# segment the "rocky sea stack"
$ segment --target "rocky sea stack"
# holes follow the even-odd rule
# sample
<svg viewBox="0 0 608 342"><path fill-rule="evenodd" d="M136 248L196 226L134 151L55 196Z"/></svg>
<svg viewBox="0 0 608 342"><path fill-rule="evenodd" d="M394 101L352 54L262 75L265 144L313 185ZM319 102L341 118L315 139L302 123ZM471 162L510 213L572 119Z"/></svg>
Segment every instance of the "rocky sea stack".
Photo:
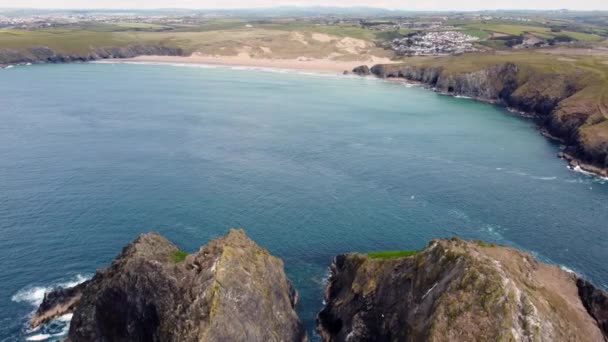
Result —
<svg viewBox="0 0 608 342"><path fill-rule="evenodd" d="M363 254L356 253L337 256L331 266L331 274L325 288L325 306L317 317L317 333L323 341L608 341L608 293L556 266L541 263L528 254L508 247L454 238L433 240L422 251L394 251ZM74 312L67 341L307 341L307 335L295 310L297 295L284 273L282 261L255 244L242 230L231 230L226 236L213 240L193 254L187 255L160 235L153 233L144 234L125 247L109 267L98 271L91 280L70 289L58 289L45 295L44 301L30 322L35 327L65 313Z"/></svg>
<svg viewBox="0 0 608 342"><path fill-rule="evenodd" d="M605 292L594 288L583 289L584 297L579 296L581 289L576 276L555 266L541 263L529 255L511 248L457 239L431 241L424 250L417 252L410 251L372 254L347 254L336 257L331 267L331 274L325 296L326 306L318 316L318 331L324 341L604 341L608 332L603 325L607 306L602 304L603 310L596 305L608 298ZM595 303L587 307L589 301Z"/></svg>
<svg viewBox="0 0 608 342"><path fill-rule="evenodd" d="M297 299L297 294L286 277L281 260L271 255L248 238L242 230L232 230L225 236L212 241L193 254L187 255L166 239L155 233L144 234L128 245L108 268L98 271L91 280L79 286L76 291L62 290L45 295L45 300L31 322L36 324L73 310L73 317L68 337L70 341L304 341L308 337L294 309Z"/></svg>

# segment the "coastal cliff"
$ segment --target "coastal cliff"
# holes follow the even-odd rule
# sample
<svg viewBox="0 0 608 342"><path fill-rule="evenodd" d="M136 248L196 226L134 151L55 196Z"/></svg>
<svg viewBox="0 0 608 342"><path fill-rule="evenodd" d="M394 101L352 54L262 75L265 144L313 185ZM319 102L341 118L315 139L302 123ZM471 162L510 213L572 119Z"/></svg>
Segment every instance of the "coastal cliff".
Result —
<svg viewBox="0 0 608 342"><path fill-rule="evenodd" d="M88 51L84 52L72 53L57 51L45 46L40 46L30 47L26 49L4 49L0 48L0 68L4 65L22 64L55 63L82 62L92 61L104 59L123 58L129 58L144 55L183 56L190 55L184 49L176 47L167 46L156 44L135 44L121 47L108 47L92 48Z"/></svg>
<svg viewBox="0 0 608 342"><path fill-rule="evenodd" d="M414 253L347 254L336 257L331 267L331 273L325 292L325 306L318 316L318 332L324 341L605 341L608 335L606 327L607 294L559 267L540 263L529 255L511 248L457 239L438 239L431 241L424 250Z"/></svg>
<svg viewBox="0 0 608 342"><path fill-rule="evenodd" d="M331 274L325 286L324 307L317 317L317 332L323 341L608 341L608 294L587 281L554 265L541 263L528 254L508 247L454 238L433 240L422 251L393 251L364 254L355 253L336 256L330 268ZM143 234L124 248L109 267L99 270L91 280L71 288L55 290L45 295L44 300L30 322L33 328L67 313L74 313L67 341L307 341L307 335L295 311L297 293L285 275L282 262L249 239L242 230L232 230L225 236L211 241L189 256L160 235L153 233Z"/></svg>
<svg viewBox="0 0 608 342"><path fill-rule="evenodd" d="M560 156L568 160L572 167L579 167L602 176L608 176L608 112L603 103L604 81L595 73L583 68L574 68L565 72L555 72L551 70L540 69L519 63L505 62L460 69L449 64L445 66L437 62L427 64L381 64L373 66L369 71L380 78L401 78L422 84L442 93L469 97L482 101L499 104L534 118L539 127L545 135L560 141L566 146ZM363 76L365 68L359 67L352 72Z"/></svg>
<svg viewBox="0 0 608 342"><path fill-rule="evenodd" d="M248 238L242 230L232 230L225 236L214 240L203 246L195 254L187 255L159 234L151 233L142 235L126 247L108 268L98 271L91 280L72 289L62 289L49 293L31 321L32 325L36 326L53 318L73 311L73 316L67 340L74 342L83 341L304 341L308 338L294 308L297 301L297 294L286 277L281 260L271 255Z"/></svg>

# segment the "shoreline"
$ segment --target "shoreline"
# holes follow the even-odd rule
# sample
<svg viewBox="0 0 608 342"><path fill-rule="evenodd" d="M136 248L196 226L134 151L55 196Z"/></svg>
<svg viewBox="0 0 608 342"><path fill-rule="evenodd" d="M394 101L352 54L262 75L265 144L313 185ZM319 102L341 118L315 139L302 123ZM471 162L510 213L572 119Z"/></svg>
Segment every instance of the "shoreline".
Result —
<svg viewBox="0 0 608 342"><path fill-rule="evenodd" d="M350 74L354 68L364 63L384 63L388 64L394 62L387 58L375 57L363 61L338 61L325 58L309 58L301 57L294 59L268 58L254 58L245 54L241 54L234 56L214 56L208 55L194 54L190 56L174 56L144 55L131 58L105 59L100 61L117 62L129 62L168 63L173 63L209 65L240 67L254 67L304 71L342 74L346 71Z"/></svg>
<svg viewBox="0 0 608 342"><path fill-rule="evenodd" d="M528 113L506 105L498 100L467 96L456 93L445 92L427 83L409 79L405 77L383 77L374 74L366 75L358 74L352 70L366 63L392 64L399 63L386 58L374 57L370 60L364 61L337 61L329 59L317 59L309 58L287 59L254 58L244 54L233 56L214 56L196 54L189 56L142 55L130 58L106 58L90 61L101 63L149 63L170 64L174 63L198 65L204 65L234 67L244 67L313 72L331 74L346 74L364 77L369 76L390 81L422 87L442 95L469 99L481 102L500 106L512 113L524 118L533 120L537 115ZM608 169L603 168L584 162L572 155L561 152L556 156L568 162L568 168L575 172L579 170L587 174L604 179L608 179ZM561 138L551 135L543 126L536 126L539 133L548 139L566 146L565 141ZM4 65L2 69L8 69L16 65ZM26 63L18 65L32 65L32 63Z"/></svg>
<svg viewBox="0 0 608 342"><path fill-rule="evenodd" d="M478 97L474 97L462 95L455 93L444 92L424 82L412 80L405 77L383 77L373 74L369 75L359 75L363 77L370 76L378 78L420 86L426 89L441 95L468 99L483 103L499 106L511 113L527 120L533 121L537 118L536 114L525 112L509 106L499 100L495 100ZM597 166L583 161L575 156L562 151L557 154L557 158L566 161L568 169L574 172L579 172L591 176L603 179L608 180L608 169ZM553 135L544 127L536 125L536 130L544 137L549 140L559 143L563 149L568 147L565 140L559 137Z"/></svg>
<svg viewBox="0 0 608 342"><path fill-rule="evenodd" d="M591 164L586 163L582 161L570 154L565 152L560 152L558 155L559 158L565 160L568 164L568 168L573 171L578 172L608 180L608 170L601 168Z"/></svg>

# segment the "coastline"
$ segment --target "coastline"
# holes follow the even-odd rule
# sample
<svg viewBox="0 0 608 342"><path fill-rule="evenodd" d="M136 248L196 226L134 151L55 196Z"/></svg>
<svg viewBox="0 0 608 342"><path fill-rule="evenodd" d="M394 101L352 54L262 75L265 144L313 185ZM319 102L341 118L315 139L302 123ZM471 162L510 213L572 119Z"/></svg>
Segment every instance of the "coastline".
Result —
<svg viewBox="0 0 608 342"><path fill-rule="evenodd" d="M142 55L126 58L105 58L89 60L94 62L143 63L164 63L169 64L174 63L198 65L213 65L235 67L243 67L264 68L280 70L306 71L311 72L334 74L349 74L363 76L372 76L390 81L398 82L422 87L443 95L470 99L481 102L501 106L510 112L527 119L535 120L539 115L520 110L500 100L478 96L469 96L465 93L444 91L436 85L420 80L403 76L381 75L375 73L367 74L358 74L354 69L365 63L372 63L376 66L389 66L401 63L386 58L371 56L366 60L344 61L338 61L327 58L308 58L302 57L294 59L266 58L254 58L244 53L233 56L215 56L196 53L190 56L176 55ZM602 178L608 178L608 169L587 163L572 155L561 152L556 156L567 161L570 170L579 171ZM540 125L536 127L542 136L568 147L564 139L550 133L547 128ZM5 70L15 65L2 65ZM16 65L31 65L33 63L28 62Z"/></svg>
<svg viewBox="0 0 608 342"><path fill-rule="evenodd" d="M526 119L534 121L537 129L541 135L562 145L562 150L576 151L584 147L577 141L570 141L564 136L552 131L547 122L547 118L555 108L556 104L546 106L542 97L540 99L510 96L519 86L515 84L510 84L510 88L504 88L505 84L514 78L518 68L514 63L505 63L491 66L475 72L452 75L443 75L442 67L422 67L403 64L378 64L368 69L370 73L358 73L362 76L369 75L384 79L403 80L409 83L416 83L439 94L454 97L466 98L503 107L510 112ZM587 162L576 152L567 155L562 151L556 156L567 161L570 169L574 171L580 171L604 179L608 178L608 167ZM504 89L509 89L506 93ZM564 97L568 98L571 94Z"/></svg>
<svg viewBox="0 0 608 342"><path fill-rule="evenodd" d="M565 152L560 152L558 155L559 158L565 160L568 164L568 168L576 172L581 172L585 174L592 175L604 179L608 179L608 170L601 168L591 164L586 163L582 161L570 154Z"/></svg>
<svg viewBox="0 0 608 342"><path fill-rule="evenodd" d="M233 56L217 56L197 54L196 53L190 56L143 55L130 58L106 59L101 61L126 62L139 62L195 64L254 67L295 70L316 72L335 73L351 72L354 68L364 63L381 63L388 64L393 63L390 59L372 56L366 60L344 61L339 61L326 58L306 58L302 57L294 59L266 58L254 58L246 54L241 54Z"/></svg>

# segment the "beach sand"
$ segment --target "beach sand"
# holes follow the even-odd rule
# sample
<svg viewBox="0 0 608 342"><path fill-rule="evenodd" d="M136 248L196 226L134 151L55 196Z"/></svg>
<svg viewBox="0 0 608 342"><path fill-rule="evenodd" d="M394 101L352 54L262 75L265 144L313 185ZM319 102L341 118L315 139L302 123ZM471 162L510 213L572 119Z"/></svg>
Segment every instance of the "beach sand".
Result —
<svg viewBox="0 0 608 342"><path fill-rule="evenodd" d="M285 69L314 71L317 72L342 73L346 70L350 71L356 67L365 64L369 66L380 63L391 63L390 58L374 57L369 56L366 60L356 61L338 61L327 58L322 59L302 57L295 59L263 58L254 58L246 54L241 54L234 56L213 56L198 54L194 54L187 57L177 56L141 56L125 59L118 59L114 61L135 62L181 63L238 66L246 66Z"/></svg>

